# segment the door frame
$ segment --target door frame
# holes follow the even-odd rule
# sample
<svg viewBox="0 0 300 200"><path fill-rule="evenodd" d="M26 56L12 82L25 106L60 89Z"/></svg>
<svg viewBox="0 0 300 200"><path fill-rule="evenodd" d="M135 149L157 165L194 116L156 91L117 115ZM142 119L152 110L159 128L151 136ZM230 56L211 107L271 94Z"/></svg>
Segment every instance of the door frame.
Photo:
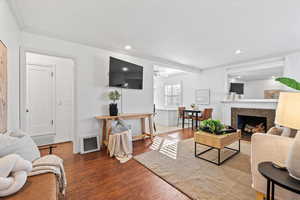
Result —
<svg viewBox="0 0 300 200"><path fill-rule="evenodd" d="M53 109L52 107L53 121L53 128L54 132L52 133L47 133L50 134L56 134L56 66L54 65L44 65L36 63L26 63L26 93L25 91L26 97L26 102L25 106L27 110L28 109L27 94L28 89L27 80L27 76L28 70L27 72L28 65L41 67L46 68L51 68L51 72L53 73L52 86L52 103ZM29 127L28 128L29 122L27 111L25 115L26 120L25 124L27 125L24 128L25 132L28 131ZM38 135L32 135L35 136L42 136L44 135L40 135L36 134Z"/></svg>
<svg viewBox="0 0 300 200"><path fill-rule="evenodd" d="M71 134L70 136L73 143L73 153L78 153L79 151L79 146L78 127L77 106L77 63L78 63L76 58L71 55L62 54L60 53L51 51L32 48L24 46L20 46L20 53L19 76L20 79L19 84L19 120L19 127L22 131L26 129L26 104L27 106L26 97L26 89L27 85L26 80L27 80L26 69L26 53L32 53L39 54L43 55L69 59L73 60L74 65L73 68L73 106L72 127Z"/></svg>

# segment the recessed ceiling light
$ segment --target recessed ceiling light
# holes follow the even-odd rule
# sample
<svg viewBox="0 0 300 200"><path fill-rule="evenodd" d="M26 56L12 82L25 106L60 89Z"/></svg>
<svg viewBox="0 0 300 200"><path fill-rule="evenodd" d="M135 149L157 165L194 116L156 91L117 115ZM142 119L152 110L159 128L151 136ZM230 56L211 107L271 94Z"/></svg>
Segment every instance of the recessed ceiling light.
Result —
<svg viewBox="0 0 300 200"><path fill-rule="evenodd" d="M241 76L238 76L235 78L240 79L241 79Z"/></svg>
<svg viewBox="0 0 300 200"><path fill-rule="evenodd" d="M126 50L131 50L133 48L129 45L127 45L123 48Z"/></svg>
<svg viewBox="0 0 300 200"><path fill-rule="evenodd" d="M242 53L243 52L239 49L235 51L236 56L237 55Z"/></svg>
<svg viewBox="0 0 300 200"><path fill-rule="evenodd" d="M123 67L122 69L123 71L127 71L130 70L126 67Z"/></svg>

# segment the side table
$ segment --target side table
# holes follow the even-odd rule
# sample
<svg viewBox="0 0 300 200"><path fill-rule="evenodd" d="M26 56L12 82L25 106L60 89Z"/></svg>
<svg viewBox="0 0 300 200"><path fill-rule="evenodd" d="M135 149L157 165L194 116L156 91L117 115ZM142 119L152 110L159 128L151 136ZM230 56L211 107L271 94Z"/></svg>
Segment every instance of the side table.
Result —
<svg viewBox="0 0 300 200"><path fill-rule="evenodd" d="M258 170L267 180L267 192L266 196L267 200L274 200L275 198L275 186L278 186L295 193L300 194L300 181L298 181L289 176L289 174L287 170L278 169L274 167L273 168L272 162L263 162L258 165Z"/></svg>

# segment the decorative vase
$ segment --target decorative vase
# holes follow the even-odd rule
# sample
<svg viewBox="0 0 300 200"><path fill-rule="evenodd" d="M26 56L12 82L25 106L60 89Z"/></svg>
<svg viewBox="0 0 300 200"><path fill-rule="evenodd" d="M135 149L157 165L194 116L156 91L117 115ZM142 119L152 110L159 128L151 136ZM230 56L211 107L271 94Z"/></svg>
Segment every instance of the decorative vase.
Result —
<svg viewBox="0 0 300 200"><path fill-rule="evenodd" d="M111 103L110 105L109 103L109 108L110 116L117 116L118 114L118 108L116 103Z"/></svg>
<svg viewBox="0 0 300 200"><path fill-rule="evenodd" d="M300 131L298 131L294 140L294 142L289 152L289 153L286 166L287 166L287 169L291 177L299 181L300 181Z"/></svg>

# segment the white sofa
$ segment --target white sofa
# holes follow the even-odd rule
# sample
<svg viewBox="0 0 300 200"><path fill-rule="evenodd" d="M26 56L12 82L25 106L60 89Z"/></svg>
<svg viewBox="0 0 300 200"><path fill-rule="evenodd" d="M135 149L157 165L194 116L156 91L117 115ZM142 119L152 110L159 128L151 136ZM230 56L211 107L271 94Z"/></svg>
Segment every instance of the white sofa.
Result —
<svg viewBox="0 0 300 200"><path fill-rule="evenodd" d="M266 180L258 171L258 164L265 161L275 161L283 163L286 161L290 147L293 141L293 138L285 137L281 136L264 134L260 133L257 133L252 136L251 143L251 160L252 182L252 186L257 192L257 199L262 199L266 192L267 184ZM297 195L279 187L276 187L275 198L278 200L300 200L300 195Z"/></svg>

